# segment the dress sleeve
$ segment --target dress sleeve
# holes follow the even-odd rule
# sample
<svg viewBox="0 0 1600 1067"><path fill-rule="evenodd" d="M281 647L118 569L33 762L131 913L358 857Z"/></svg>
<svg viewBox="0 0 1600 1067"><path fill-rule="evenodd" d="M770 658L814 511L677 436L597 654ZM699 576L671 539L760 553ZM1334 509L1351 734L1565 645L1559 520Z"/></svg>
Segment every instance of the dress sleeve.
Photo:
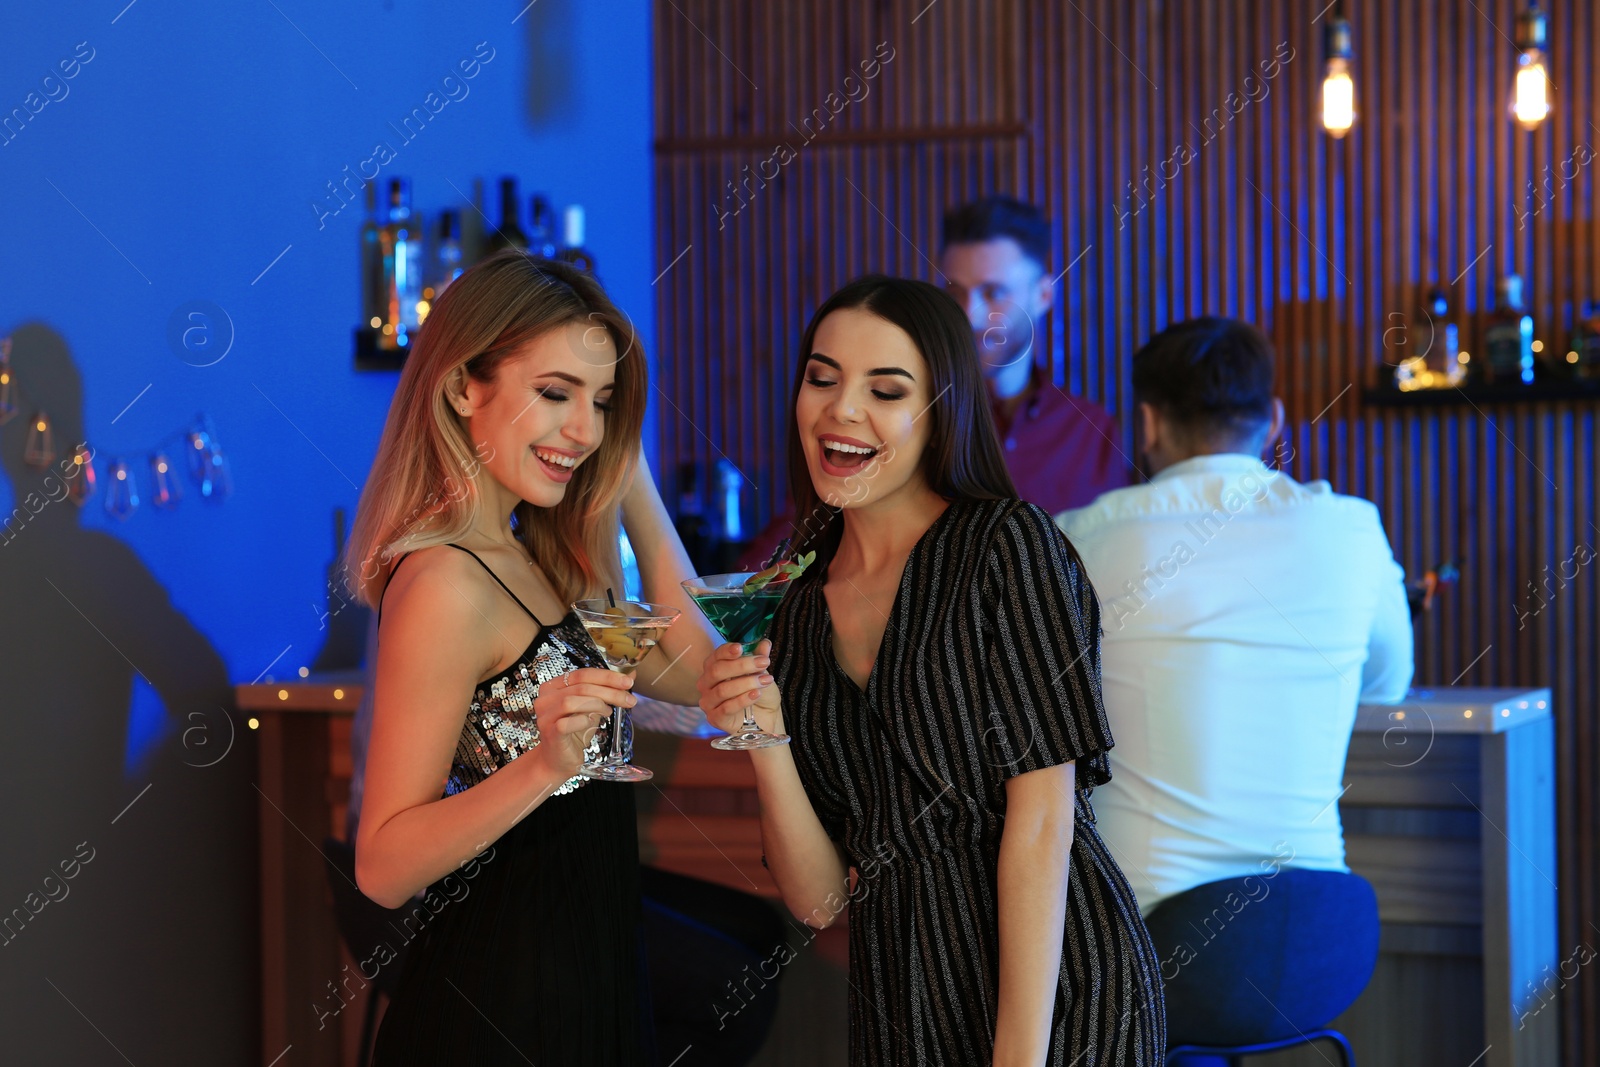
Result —
<svg viewBox="0 0 1600 1067"><path fill-rule="evenodd" d="M986 671L996 697L984 735L986 758L1004 778L1076 760L1078 789L1092 788L1110 779L1108 752L1113 743L1101 696L1100 611L1092 586L1067 538L1038 505L1016 502L1002 518L991 541L985 574Z"/></svg>

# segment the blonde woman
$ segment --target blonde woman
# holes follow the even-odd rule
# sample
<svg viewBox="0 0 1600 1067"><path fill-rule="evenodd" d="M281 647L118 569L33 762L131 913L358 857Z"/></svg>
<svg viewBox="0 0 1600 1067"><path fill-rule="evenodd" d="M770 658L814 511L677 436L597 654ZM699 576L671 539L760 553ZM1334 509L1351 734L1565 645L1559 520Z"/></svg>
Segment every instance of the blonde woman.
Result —
<svg viewBox="0 0 1600 1067"><path fill-rule="evenodd" d="M638 1064L652 1059L637 927L641 911L633 788L575 776L586 752L599 753L610 706L636 703L630 680L605 669L569 605L620 586L618 512L638 555L646 599L689 607L679 583L691 570L639 451L647 389L646 366L630 324L592 277L568 266L506 251L467 271L438 299L404 368L351 537L347 563L363 599L379 611L374 713L355 856L358 885L374 902L396 908L427 889L404 932L411 946L375 1046L375 1064ZM696 701L695 677L714 639L687 609L654 658L660 671L639 677L639 691L677 704Z"/></svg>

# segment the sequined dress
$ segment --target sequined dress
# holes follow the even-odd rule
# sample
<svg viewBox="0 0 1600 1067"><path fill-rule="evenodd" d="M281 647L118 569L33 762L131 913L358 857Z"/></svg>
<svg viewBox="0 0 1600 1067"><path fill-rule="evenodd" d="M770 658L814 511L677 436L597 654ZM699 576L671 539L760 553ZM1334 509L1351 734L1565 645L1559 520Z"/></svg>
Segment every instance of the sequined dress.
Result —
<svg viewBox="0 0 1600 1067"><path fill-rule="evenodd" d="M592 1064L636 1065L655 1062L650 1046L649 1006L640 936L641 900L633 787L573 777L491 845L477 861L431 885L393 940L407 947L398 989L383 1018L372 1061L376 1067ZM478 685L463 725L442 796L469 789L540 742L532 705L540 685L578 667L605 667L573 612L555 624L543 624L518 600L539 628L531 644L510 668ZM607 742L604 725L588 750L595 756Z"/></svg>

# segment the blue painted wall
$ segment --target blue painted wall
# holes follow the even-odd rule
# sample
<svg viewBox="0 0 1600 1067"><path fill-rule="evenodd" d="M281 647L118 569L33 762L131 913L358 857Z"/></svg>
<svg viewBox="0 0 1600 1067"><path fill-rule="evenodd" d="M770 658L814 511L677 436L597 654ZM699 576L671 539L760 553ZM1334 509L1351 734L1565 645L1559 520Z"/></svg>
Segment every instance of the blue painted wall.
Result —
<svg viewBox="0 0 1600 1067"><path fill-rule="evenodd" d="M417 203L428 212L458 204L475 174L490 179L516 173L523 189L588 206L589 236L604 281L653 349L648 6L641 0L540 0L514 25L518 4L452 3L447 20L420 4L329 5L296 0L240 8L140 1L119 15L115 1L93 19L80 7L39 7L7 28L0 108L18 106L84 40L94 56L0 153L0 201L7 205L0 331L37 319L63 335L82 374L86 437L102 454L141 451L205 410L234 466L235 494L224 506L208 508L191 499L171 515L144 509L120 524L91 503L83 522L110 528L134 548L225 658L233 680L251 680L289 646L273 673L286 677L317 649L323 570L331 554L331 508L354 509L398 375L352 370L349 333L356 321L358 203L322 221L312 204L334 205L325 184L360 166L380 140L397 150L383 174L411 177ZM166 342L168 318L181 305L203 298L224 309L236 338L222 362L200 369L177 357ZM481 43L495 56L407 145L393 129Z"/></svg>
<svg viewBox="0 0 1600 1067"><path fill-rule="evenodd" d="M398 375L354 371L349 334L356 322L359 201L338 211L329 190L385 142L395 154L381 174L408 177L428 221L441 206L463 207L474 176L485 177L489 214L498 221L496 178L515 173L522 191L585 204L601 275L654 354L649 6L642 0L508 2L324 4L287 0L245 6L114 0L96 5L42 5L9 22L0 49L0 116L22 109L0 133L0 201L7 209L0 249L0 331L35 339L12 360L25 390L38 339L58 335L81 380L81 431L102 458L124 453L136 460L205 411L232 466L234 494L220 505L201 502L192 489L172 513L144 506L125 522L107 517L97 496L78 514L78 527L120 541L129 551L116 566L144 568L225 666L228 682L291 676L319 651L334 507L353 514ZM179 1035L195 1006L152 996L101 997L88 1013L137 1062L243 1063L250 1055L256 1009L254 975L166 973L155 959L149 987L204 986L228 1046L202 1050L157 1044L155 1034ZM222 899L253 884L253 840L239 846L236 827L221 818L185 830L184 848L209 880L145 932L152 946L181 933L161 923L199 919L229 966L254 950L254 898ZM50 812L47 775L27 832L0 836L0 914L22 903L38 878L92 833ZM100 1042L56 993L14 967L25 937L0 949L6 991L33 990L0 1010L0 1030L13 1035L24 1002L36 1038L58 1024ZM124 751L131 722L161 723L160 699L136 676L124 706L17 708L0 676L0 717L89 716ZM233 332L227 356L206 367L180 357L167 338L173 312L199 299L223 309L217 343ZM115 659L96 633L58 613L63 629L43 657L11 668L46 675L78 669L85 649ZM114 790L92 785L100 827L144 787L156 750L130 763ZM250 770L213 774L226 803L253 820ZM79 418L68 390L44 399L58 420L58 447L70 451ZM61 930L95 925L63 900L52 933L40 912L33 957ZM179 775L138 803L202 801L193 780ZM122 878L144 877L135 850L93 890L110 899ZM0 611L16 620L29 610L22 584L0 585ZM29 486L0 477L0 514L10 514ZM75 789L71 751L50 752L61 790ZM47 539L50 526L29 524L0 554ZM169 715L153 746L178 752L180 725ZM402 135L405 116L443 101L418 132ZM45 744L47 735L7 732L13 751ZM137 618L144 605L110 600L101 609ZM95 968L93 939L79 934L82 967ZM4 430L9 451L20 442L20 418ZM6 804L28 799L0 781Z"/></svg>

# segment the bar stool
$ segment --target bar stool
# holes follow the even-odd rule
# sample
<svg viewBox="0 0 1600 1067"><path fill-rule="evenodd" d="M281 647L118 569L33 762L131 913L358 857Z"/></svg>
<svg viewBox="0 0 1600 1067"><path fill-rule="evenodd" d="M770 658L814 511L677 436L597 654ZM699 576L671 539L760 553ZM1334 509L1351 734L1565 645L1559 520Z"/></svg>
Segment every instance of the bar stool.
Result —
<svg viewBox="0 0 1600 1067"><path fill-rule="evenodd" d="M1168 1067L1223 1063L1236 1067L1242 1057L1322 1041L1332 1042L1346 1067L1355 1065L1349 1042L1328 1024L1355 1001L1371 978L1378 955L1379 923L1375 891L1365 879L1348 872L1277 868L1272 872L1204 884L1163 901L1145 920L1158 952L1166 992L1169 1044Z"/></svg>
<svg viewBox="0 0 1600 1067"><path fill-rule="evenodd" d="M1321 1029L1284 1040L1252 1045L1224 1047L1186 1045L1169 1048L1164 1062L1167 1067L1201 1067L1196 1062L1196 1057L1226 1062L1227 1067L1242 1067L1241 1057L1308 1045L1322 1039L1333 1042L1339 1054L1342 1067L1356 1067L1353 1052L1347 1039L1340 1032L1330 1029Z"/></svg>

